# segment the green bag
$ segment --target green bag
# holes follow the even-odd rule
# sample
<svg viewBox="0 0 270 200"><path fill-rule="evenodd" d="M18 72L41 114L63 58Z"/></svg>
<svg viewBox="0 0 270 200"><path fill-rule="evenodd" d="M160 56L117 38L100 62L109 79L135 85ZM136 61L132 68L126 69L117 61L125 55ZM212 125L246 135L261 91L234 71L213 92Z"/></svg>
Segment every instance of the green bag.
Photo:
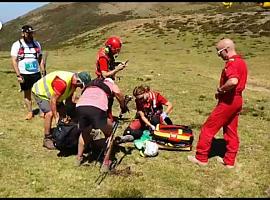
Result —
<svg viewBox="0 0 270 200"><path fill-rule="evenodd" d="M148 130L144 130L142 136L141 135L140 139L134 140L134 146L140 151L140 155L143 157L145 157L144 153L143 153L146 146L146 141L150 141L152 140L152 136L150 136L150 131Z"/></svg>

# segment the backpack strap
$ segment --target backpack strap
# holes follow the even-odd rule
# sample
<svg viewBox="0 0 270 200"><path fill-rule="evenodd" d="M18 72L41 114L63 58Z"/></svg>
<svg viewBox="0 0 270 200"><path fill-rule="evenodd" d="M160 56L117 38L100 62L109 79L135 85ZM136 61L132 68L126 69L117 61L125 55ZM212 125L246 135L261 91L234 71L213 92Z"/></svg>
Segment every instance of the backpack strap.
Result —
<svg viewBox="0 0 270 200"><path fill-rule="evenodd" d="M20 47L19 51L18 56L17 56L19 60L23 60L25 58L25 54L24 50L25 48L22 43L21 40L22 39L19 39ZM39 48L33 39L32 44L34 46L29 48L33 48L35 49L35 53L26 53L29 54L33 54L35 57L35 59L38 59L38 54L40 53L40 49Z"/></svg>
<svg viewBox="0 0 270 200"><path fill-rule="evenodd" d="M35 58L36 59L38 59L38 54L40 53L40 49L39 48L36 44L34 40L32 40L32 44L34 49L35 49L35 54L34 52Z"/></svg>
<svg viewBox="0 0 270 200"><path fill-rule="evenodd" d="M17 55L17 59L20 61L24 59L25 57L24 49L25 49L21 41L21 39L18 40L20 45L19 50Z"/></svg>
<svg viewBox="0 0 270 200"><path fill-rule="evenodd" d="M104 82L105 79L97 78L93 80L88 84L86 86L82 92L83 95L83 91L84 92L86 88L96 86L94 87L99 87L101 89L107 94L108 98L110 98L114 95L113 94L111 90Z"/></svg>
<svg viewBox="0 0 270 200"><path fill-rule="evenodd" d="M152 101L152 105L154 109L157 107L156 104L156 96L154 92L150 91L149 93L151 101Z"/></svg>
<svg viewBox="0 0 270 200"><path fill-rule="evenodd" d="M24 47L21 41L21 39L18 40L20 44L20 48L23 48L24 50Z"/></svg>

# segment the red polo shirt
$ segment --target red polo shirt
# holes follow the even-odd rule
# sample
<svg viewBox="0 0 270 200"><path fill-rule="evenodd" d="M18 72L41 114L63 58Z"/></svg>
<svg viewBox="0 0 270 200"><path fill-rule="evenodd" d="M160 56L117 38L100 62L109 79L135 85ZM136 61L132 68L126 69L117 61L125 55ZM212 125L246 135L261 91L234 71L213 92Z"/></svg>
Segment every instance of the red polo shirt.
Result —
<svg viewBox="0 0 270 200"><path fill-rule="evenodd" d="M220 79L220 87L225 84L228 79L232 78L236 78L238 79L238 83L235 89L231 90L220 96L220 100L226 100L231 99L235 96L239 95L240 96L242 95L242 91L246 88L245 87L247 80L247 75L248 71L247 70L247 66L245 62L240 55L235 55L231 57L230 57L228 61L225 64L225 66L223 70L222 71Z"/></svg>

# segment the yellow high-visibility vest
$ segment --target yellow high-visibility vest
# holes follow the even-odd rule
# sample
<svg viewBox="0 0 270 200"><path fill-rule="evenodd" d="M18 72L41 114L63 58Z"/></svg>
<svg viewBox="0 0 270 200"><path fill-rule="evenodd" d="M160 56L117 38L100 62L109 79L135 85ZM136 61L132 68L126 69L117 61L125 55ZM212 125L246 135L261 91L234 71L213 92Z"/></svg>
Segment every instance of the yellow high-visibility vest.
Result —
<svg viewBox="0 0 270 200"><path fill-rule="evenodd" d="M52 87L52 82L55 78L56 76L65 81L67 85L66 89L63 95L61 95L59 99L56 101L61 102L67 99L72 93L71 85L72 77L74 74L75 73L64 71L56 71L48 74L39 80L33 85L32 90L33 93L40 98L46 100L50 100L51 96L55 93Z"/></svg>

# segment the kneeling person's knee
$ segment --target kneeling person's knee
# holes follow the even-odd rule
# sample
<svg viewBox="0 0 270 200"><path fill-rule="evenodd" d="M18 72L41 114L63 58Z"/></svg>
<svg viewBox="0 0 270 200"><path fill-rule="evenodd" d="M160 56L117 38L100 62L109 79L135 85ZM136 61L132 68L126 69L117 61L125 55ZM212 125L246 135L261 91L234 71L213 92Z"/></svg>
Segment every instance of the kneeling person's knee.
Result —
<svg viewBox="0 0 270 200"><path fill-rule="evenodd" d="M131 135L135 138L133 139L138 139L142 136L143 132L143 130L139 129L133 129L129 127L128 126L125 130L123 135L125 136L126 135Z"/></svg>

